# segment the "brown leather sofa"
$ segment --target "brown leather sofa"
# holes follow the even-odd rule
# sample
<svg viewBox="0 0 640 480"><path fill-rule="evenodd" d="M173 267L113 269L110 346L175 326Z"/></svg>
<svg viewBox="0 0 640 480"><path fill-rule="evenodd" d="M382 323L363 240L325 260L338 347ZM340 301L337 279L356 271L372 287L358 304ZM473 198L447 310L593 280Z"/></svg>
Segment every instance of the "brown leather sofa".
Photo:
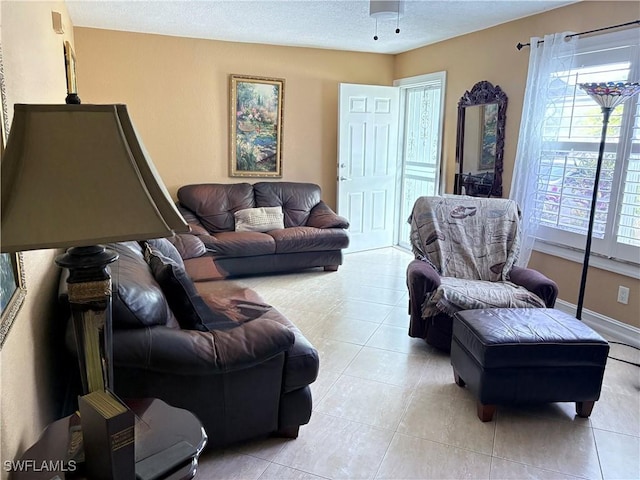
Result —
<svg viewBox="0 0 640 480"><path fill-rule="evenodd" d="M310 385L316 378L319 366L318 353L293 324L274 308L266 304L255 291L222 282L210 282L196 286L186 274L178 251L168 240L162 239L146 243L128 242L106 245L120 255L111 268L113 280L112 298L114 390L122 398L160 398L171 405L191 411L201 420L208 436L208 447L218 447L269 434L296 437L300 425L308 423L312 409ZM74 350L72 329L68 329L67 345ZM61 289L64 295L65 286L63 274Z"/></svg>
<svg viewBox="0 0 640 480"><path fill-rule="evenodd" d="M191 227L193 236L199 240L200 246L189 240L191 253L185 257L185 266L194 280L206 280L261 273L281 272L322 266L326 270L336 270L342 263L342 250L348 246L349 238L346 230L349 226L348 221L334 212L321 199L321 190L316 184L289 182L259 182L254 184L245 183L229 184L200 184L183 186L177 191L179 209ZM281 207L284 215L284 227L266 231L236 231L235 212L258 207Z"/></svg>

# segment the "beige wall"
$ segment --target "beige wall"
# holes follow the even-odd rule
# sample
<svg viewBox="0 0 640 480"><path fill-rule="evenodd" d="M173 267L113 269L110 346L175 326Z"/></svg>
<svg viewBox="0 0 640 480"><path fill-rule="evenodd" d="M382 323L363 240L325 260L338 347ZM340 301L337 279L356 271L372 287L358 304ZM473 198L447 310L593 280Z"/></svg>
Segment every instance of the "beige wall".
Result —
<svg viewBox="0 0 640 480"><path fill-rule="evenodd" d="M60 398L55 392L60 390L61 375L59 361L62 356L52 339L59 336L60 318L54 318L58 271L53 262L55 252L51 251L24 252L27 296L0 353L0 461L15 459L38 438L44 427L59 414ZM10 2L2 0L0 12L1 36L7 99L11 119L14 103L63 103L66 91L63 49L64 39L73 42L73 32L64 2ZM56 35L52 29L51 10L59 11L64 17L65 35ZM2 479L7 478L7 472L2 468Z"/></svg>
<svg viewBox="0 0 640 480"><path fill-rule="evenodd" d="M518 42L527 43L532 36L541 37L549 33L568 31L579 32L636 20L640 13L637 2L597 2L587 1L565 7L404 53L396 56L395 77L399 78L445 70L447 75L443 156L446 167L446 192L452 192L455 169L455 155L457 103L462 94L480 80L487 80L501 87L508 96L504 175L504 195L508 197L513 169L528 66L529 48L519 51L514 47ZM640 281L590 267L585 303L586 308L635 326L640 326ZM559 284L559 298L575 305L580 280L581 264L537 253L532 258L529 266L541 270ZM627 306L616 302L618 284L630 287L630 300Z"/></svg>
<svg viewBox="0 0 640 480"><path fill-rule="evenodd" d="M328 204L335 207L336 177L338 86L340 82L390 85L393 79L393 56L312 49L223 42L82 28L75 28L79 96L84 103L118 102L127 104L134 122L157 168L172 194L182 185L189 183L255 181L229 177L228 119L229 115L229 74L241 74L285 78L283 152L283 180L319 183Z"/></svg>

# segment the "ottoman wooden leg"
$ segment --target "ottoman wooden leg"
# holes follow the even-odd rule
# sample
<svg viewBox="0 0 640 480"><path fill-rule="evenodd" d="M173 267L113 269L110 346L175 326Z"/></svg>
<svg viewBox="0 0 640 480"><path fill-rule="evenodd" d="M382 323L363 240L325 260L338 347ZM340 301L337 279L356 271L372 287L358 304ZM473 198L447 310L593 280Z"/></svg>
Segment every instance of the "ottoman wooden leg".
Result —
<svg viewBox="0 0 640 480"><path fill-rule="evenodd" d="M458 373L454 370L454 376L455 382L458 386L463 387L465 387L466 384L464 380L460 377Z"/></svg>
<svg viewBox="0 0 640 480"><path fill-rule="evenodd" d="M590 415L593 409L595 402L596 401L586 401L582 402L576 402L576 412L578 416L584 418L588 418Z"/></svg>
<svg viewBox="0 0 640 480"><path fill-rule="evenodd" d="M496 406L494 405L484 405L478 401L477 404L477 414L479 418L483 422L487 422L492 421L493 416L495 412Z"/></svg>

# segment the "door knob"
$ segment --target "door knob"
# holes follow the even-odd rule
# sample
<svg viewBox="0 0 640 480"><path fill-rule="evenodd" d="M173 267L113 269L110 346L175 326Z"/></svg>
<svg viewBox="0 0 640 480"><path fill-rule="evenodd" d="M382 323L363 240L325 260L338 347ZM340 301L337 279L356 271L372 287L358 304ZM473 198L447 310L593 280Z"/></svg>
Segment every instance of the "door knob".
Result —
<svg viewBox="0 0 640 480"><path fill-rule="evenodd" d="M342 181L349 181L352 179L342 176L341 176L337 178L339 179L337 180Z"/></svg>

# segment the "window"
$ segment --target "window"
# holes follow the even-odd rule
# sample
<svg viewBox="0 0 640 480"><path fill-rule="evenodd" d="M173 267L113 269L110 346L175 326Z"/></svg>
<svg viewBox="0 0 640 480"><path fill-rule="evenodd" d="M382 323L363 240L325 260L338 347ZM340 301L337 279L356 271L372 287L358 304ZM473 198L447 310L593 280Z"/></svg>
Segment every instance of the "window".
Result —
<svg viewBox="0 0 640 480"><path fill-rule="evenodd" d="M638 32L636 28L626 31L579 40L571 71L554 72L553 92L541 130L543 145L537 175L536 207L540 215L539 239L566 246L584 249L601 134L603 117L600 107L577 86L581 83L638 81L640 77L640 52ZM607 131L593 234L592 252L611 258L640 263L640 104L637 95L612 111Z"/></svg>

